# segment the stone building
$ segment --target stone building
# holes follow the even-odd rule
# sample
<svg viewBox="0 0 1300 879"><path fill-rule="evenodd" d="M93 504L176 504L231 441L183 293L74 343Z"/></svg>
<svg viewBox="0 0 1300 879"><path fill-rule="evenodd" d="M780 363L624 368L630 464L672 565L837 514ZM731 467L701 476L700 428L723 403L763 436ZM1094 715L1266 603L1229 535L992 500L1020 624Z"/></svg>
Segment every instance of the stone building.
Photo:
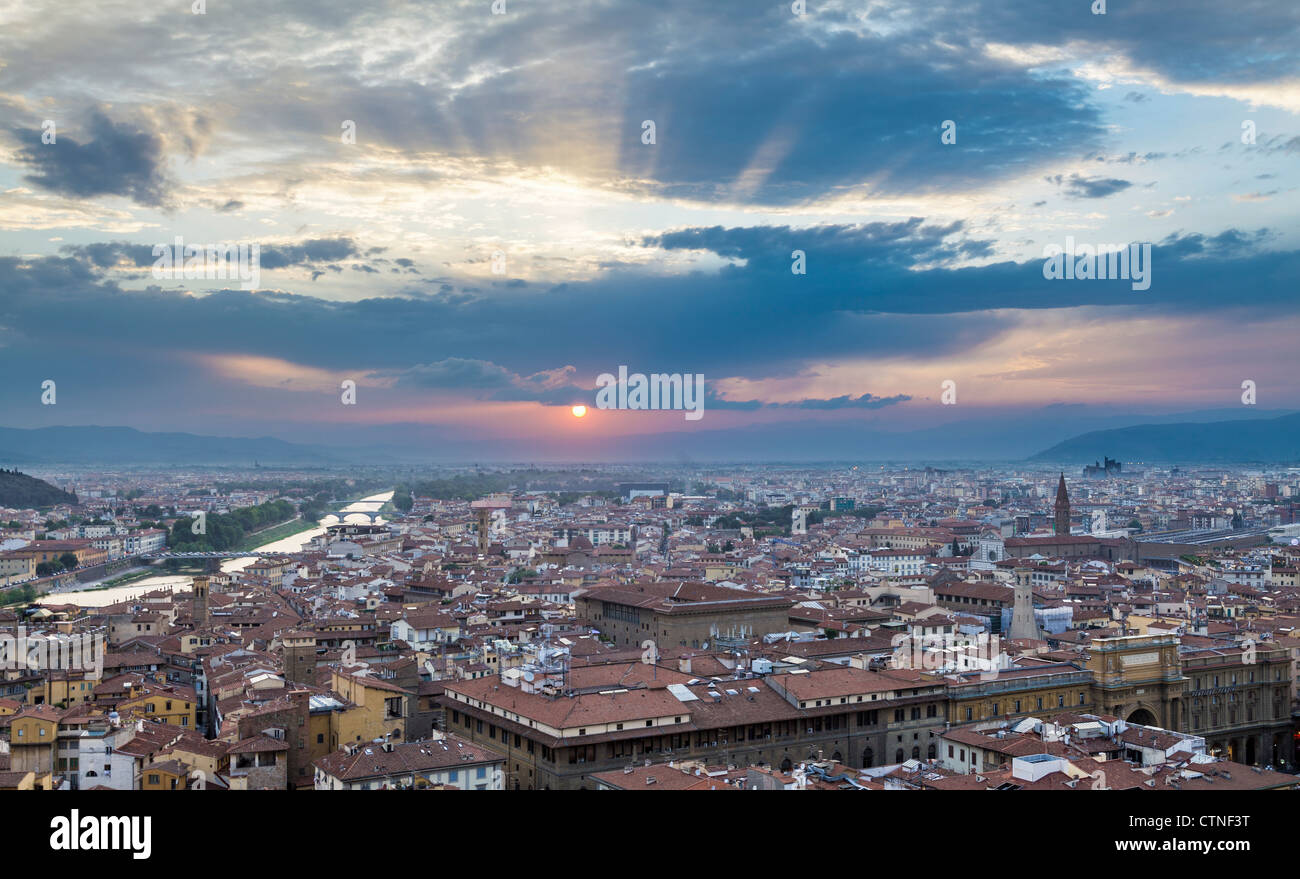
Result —
<svg viewBox="0 0 1300 879"><path fill-rule="evenodd" d="M681 647L700 648L732 633L747 633L747 638L788 631L791 599L700 583L662 581L596 588L575 598L576 616L590 623L621 647L640 647L648 640L654 641L660 651Z"/></svg>

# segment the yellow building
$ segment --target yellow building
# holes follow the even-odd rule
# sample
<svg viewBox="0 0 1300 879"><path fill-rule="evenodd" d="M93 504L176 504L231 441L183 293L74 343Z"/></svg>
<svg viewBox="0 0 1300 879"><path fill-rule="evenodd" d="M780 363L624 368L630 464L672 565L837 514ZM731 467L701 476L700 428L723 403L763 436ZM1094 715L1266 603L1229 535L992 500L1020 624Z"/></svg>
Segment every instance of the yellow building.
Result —
<svg viewBox="0 0 1300 879"><path fill-rule="evenodd" d="M116 710L124 721L130 719L144 719L172 724L187 729L196 728L197 706L197 693L191 688L168 683L164 672L156 672L149 676L137 673L124 674L103 682L94 689L94 703L107 711Z"/></svg>
<svg viewBox="0 0 1300 879"><path fill-rule="evenodd" d="M46 674L41 686L41 692L34 700L36 704L44 703L57 706L70 707L76 704L94 702L93 690L99 680L87 678L87 673L71 671L51 671ZM29 693L29 699L34 697Z"/></svg>
<svg viewBox="0 0 1300 879"><path fill-rule="evenodd" d="M400 742L406 739L406 720L410 713L410 703L414 694L391 683L368 674L350 673L334 670L331 679L331 689L352 705L348 710L332 712L333 723L331 751L349 742L366 741L388 737L390 741Z"/></svg>
<svg viewBox="0 0 1300 879"><path fill-rule="evenodd" d="M0 553L0 586L6 586L16 584L35 577L37 561L31 555L18 555L10 553Z"/></svg>
<svg viewBox="0 0 1300 879"><path fill-rule="evenodd" d="M48 705L25 707L11 717L9 732L10 770L15 771L32 771L39 775L52 773L56 765L59 721L64 712Z"/></svg>
<svg viewBox="0 0 1300 879"><path fill-rule="evenodd" d="M172 759L149 765L143 768L140 783L140 790L181 790L188 789L191 780L188 767L179 761Z"/></svg>

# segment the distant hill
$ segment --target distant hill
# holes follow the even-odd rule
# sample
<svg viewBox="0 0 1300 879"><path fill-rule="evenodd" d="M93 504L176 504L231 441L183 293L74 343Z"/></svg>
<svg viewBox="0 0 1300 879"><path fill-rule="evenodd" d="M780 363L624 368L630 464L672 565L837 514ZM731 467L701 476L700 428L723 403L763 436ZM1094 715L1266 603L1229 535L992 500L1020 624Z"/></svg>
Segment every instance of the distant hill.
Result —
<svg viewBox="0 0 1300 879"><path fill-rule="evenodd" d="M213 437L183 433L148 433L125 427L75 426L58 426L32 429L0 428L0 465L43 463L190 464L231 464L320 462L328 457L319 450L268 437L258 438Z"/></svg>
<svg viewBox="0 0 1300 879"><path fill-rule="evenodd" d="M24 509L29 508L44 508L62 504L78 504L78 499L75 494L64 491L47 482L14 470L0 470L0 506Z"/></svg>
<svg viewBox="0 0 1300 879"><path fill-rule="evenodd" d="M1300 413L1268 419L1144 425L1085 433L1062 442L1032 456L1029 460L1078 463L1091 463L1106 455L1124 461L1171 462L1279 462L1300 461Z"/></svg>

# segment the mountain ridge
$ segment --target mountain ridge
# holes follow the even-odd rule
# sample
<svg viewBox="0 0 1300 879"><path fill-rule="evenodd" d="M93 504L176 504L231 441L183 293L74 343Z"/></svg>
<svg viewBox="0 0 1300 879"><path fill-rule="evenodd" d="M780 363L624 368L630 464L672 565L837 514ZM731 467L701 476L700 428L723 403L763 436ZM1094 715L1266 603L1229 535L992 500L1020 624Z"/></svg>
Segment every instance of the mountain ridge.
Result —
<svg viewBox="0 0 1300 879"><path fill-rule="evenodd" d="M1031 456L1030 461L1056 461L1074 463L1091 463L1106 455L1123 461L1248 463L1300 461L1300 412L1269 419L1151 424L1087 432L1068 439Z"/></svg>

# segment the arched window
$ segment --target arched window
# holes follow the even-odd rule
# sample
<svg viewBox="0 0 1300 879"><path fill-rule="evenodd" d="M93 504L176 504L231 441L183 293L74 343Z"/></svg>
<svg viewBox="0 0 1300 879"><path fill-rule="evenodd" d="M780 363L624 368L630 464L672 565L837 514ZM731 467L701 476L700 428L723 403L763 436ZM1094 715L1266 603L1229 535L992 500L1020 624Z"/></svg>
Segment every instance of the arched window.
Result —
<svg viewBox="0 0 1300 879"><path fill-rule="evenodd" d="M928 760L934 760L937 755L937 750L936 745L932 743L928 748Z"/></svg>
<svg viewBox="0 0 1300 879"><path fill-rule="evenodd" d="M781 762L780 767L781 771L787 773L791 771L793 766L792 761L787 757Z"/></svg>
<svg viewBox="0 0 1300 879"><path fill-rule="evenodd" d="M920 746L915 746L912 750L912 759L919 760L921 755Z"/></svg>
<svg viewBox="0 0 1300 879"><path fill-rule="evenodd" d="M904 762L905 758L904 750L900 748L896 750L896 763L900 763Z"/></svg>
<svg viewBox="0 0 1300 879"><path fill-rule="evenodd" d="M868 747L863 751L863 768L870 768L873 766L874 756L872 749Z"/></svg>

